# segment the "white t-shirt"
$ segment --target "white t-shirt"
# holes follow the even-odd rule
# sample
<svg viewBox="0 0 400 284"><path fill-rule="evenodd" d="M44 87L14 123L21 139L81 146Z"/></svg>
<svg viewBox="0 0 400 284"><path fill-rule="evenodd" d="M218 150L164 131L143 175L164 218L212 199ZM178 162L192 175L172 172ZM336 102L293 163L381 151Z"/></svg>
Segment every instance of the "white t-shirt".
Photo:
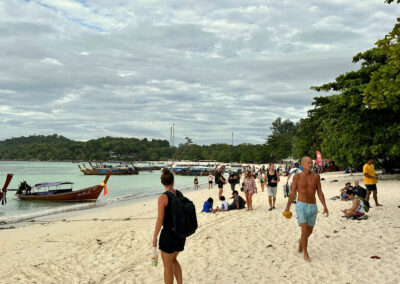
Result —
<svg viewBox="0 0 400 284"><path fill-rule="evenodd" d="M289 173L290 177L289 180L289 184L292 184L294 176L302 172L301 171L299 168L292 168Z"/></svg>
<svg viewBox="0 0 400 284"><path fill-rule="evenodd" d="M228 202L225 200L221 202L221 208L223 211L227 211L229 207Z"/></svg>
<svg viewBox="0 0 400 284"><path fill-rule="evenodd" d="M213 180L213 176L211 175L208 176L208 181L212 181Z"/></svg>

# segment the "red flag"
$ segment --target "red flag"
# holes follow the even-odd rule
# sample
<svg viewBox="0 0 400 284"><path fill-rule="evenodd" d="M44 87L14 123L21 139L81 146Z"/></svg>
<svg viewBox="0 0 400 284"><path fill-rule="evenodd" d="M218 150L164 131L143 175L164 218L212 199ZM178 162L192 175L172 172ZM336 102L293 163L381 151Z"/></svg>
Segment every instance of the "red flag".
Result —
<svg viewBox="0 0 400 284"><path fill-rule="evenodd" d="M99 185L104 187L103 197L104 195L105 197L108 193L108 191L107 186L104 182Z"/></svg>

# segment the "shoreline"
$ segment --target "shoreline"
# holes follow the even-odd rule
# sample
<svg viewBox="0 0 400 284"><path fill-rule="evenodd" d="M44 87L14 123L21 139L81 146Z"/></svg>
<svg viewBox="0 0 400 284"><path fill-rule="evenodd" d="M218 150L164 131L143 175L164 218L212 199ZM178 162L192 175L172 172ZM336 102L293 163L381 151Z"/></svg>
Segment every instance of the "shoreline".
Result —
<svg viewBox="0 0 400 284"><path fill-rule="evenodd" d="M199 227L195 234L187 239L185 249L178 257L182 267L184 282L199 283L232 283L233 278L238 283L296 283L300 282L319 283L355 283L366 277L374 283L384 279L388 283L397 283L400 279L397 265L400 261L400 224L398 220L400 197L398 176L384 179L378 183L378 198L384 207L376 208L372 202L368 220L356 221L343 219L341 210L351 206L351 202L330 200L348 180L353 181L361 176L348 176L340 174L323 175L322 187L330 214L329 218L322 216L322 208L317 200L319 211L314 232L310 239L309 252L313 262L307 264L297 250L297 240L300 234L294 207L290 207L294 216L287 220L281 215L288 200L283 198L282 185L286 181L283 177L278 187L276 210L268 211L267 192L262 192L257 182L258 192L254 197L254 211L238 210L215 213L200 213L204 201L209 197L215 198L214 207L219 206L217 186L209 190L207 186L184 194L195 203ZM52 283L56 282L81 283L161 283L163 279L163 269L161 260L158 267L152 267L150 260L152 249L151 243L157 214L157 199L145 201L75 213L67 217L59 215L10 230L1 230L0 235L5 241L0 259L4 265L0 268L4 283ZM224 194L229 203L231 190L228 184L224 188ZM375 255L380 256L379 261L370 257Z"/></svg>

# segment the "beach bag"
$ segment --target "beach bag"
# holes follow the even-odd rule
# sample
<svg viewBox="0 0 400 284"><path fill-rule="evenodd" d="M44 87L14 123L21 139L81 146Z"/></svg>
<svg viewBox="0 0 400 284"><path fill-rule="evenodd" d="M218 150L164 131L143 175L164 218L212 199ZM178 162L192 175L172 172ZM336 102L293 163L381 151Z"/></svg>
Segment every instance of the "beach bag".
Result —
<svg viewBox="0 0 400 284"><path fill-rule="evenodd" d="M361 200L362 202L363 200L364 208L365 212L368 212L370 208L370 205L368 201L366 201L366 199L362 197L358 196L357 198Z"/></svg>
<svg viewBox="0 0 400 284"><path fill-rule="evenodd" d="M172 206L172 213L173 225L172 229L177 236L184 237L188 237L195 233L195 232L198 227L197 218L196 213L195 206L192 201L185 197L183 195L180 191L176 190L176 196L170 192L167 191L166 194L170 196L172 201L171 208Z"/></svg>

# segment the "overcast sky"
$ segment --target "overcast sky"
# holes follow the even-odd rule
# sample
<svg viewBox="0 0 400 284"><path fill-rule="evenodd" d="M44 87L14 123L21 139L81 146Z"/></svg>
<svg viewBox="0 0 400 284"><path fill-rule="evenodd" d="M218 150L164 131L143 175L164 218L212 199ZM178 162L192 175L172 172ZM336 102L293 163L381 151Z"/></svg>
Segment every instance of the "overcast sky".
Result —
<svg viewBox="0 0 400 284"><path fill-rule="evenodd" d="M166 1L162 0L89 0L85 1L59 0L0 0L0 139L37 134L60 134L75 140L85 140L106 136L114 136L169 139L170 124L175 123L175 144L181 143L185 136L191 137L197 144L230 143L234 131L234 143L263 143L270 132L271 122L280 117L296 121L305 116L316 93L308 87L332 81L337 75L356 68L350 61L356 53L373 47L374 43L392 29L400 12L400 4L386 5L383 0L307 0L299 1L215 0L211 1L189 0Z"/></svg>

